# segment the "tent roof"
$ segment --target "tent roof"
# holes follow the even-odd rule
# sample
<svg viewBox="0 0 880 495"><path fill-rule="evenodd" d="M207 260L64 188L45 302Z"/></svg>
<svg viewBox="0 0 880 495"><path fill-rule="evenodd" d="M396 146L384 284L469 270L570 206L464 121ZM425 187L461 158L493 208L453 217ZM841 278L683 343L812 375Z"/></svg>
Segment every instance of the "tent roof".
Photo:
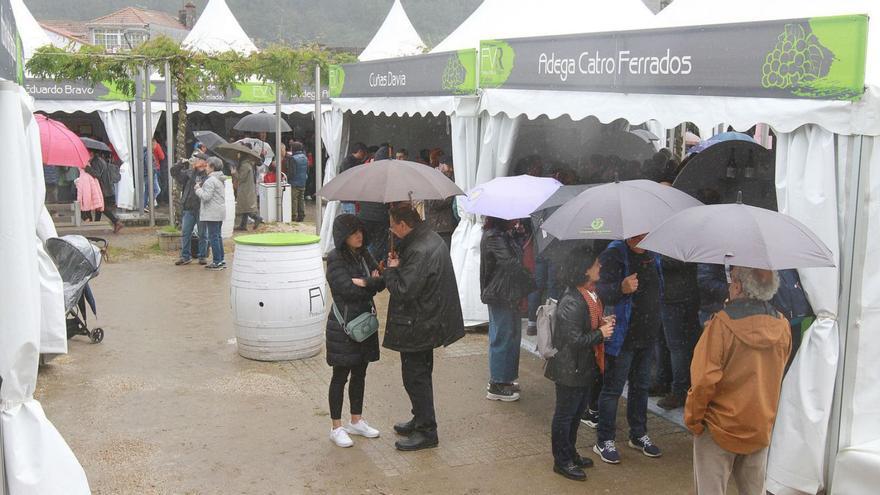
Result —
<svg viewBox="0 0 880 495"><path fill-rule="evenodd" d="M395 0L384 21L370 42L358 57L358 61L364 61L415 55L423 52L425 45L413 26L402 5L400 0Z"/></svg>
<svg viewBox="0 0 880 495"><path fill-rule="evenodd" d="M29 60L37 49L45 45L51 44L50 40L42 28L33 16L22 0L11 0L11 5L17 29L22 41L22 46L24 53L24 59Z"/></svg>
<svg viewBox="0 0 880 495"><path fill-rule="evenodd" d="M543 36L629 29L648 25L653 21L654 15L641 0L588 1L582 0L542 0L537 8L535 0L484 0L482 4L454 31L431 51L440 52L479 47L480 40Z"/></svg>
<svg viewBox="0 0 880 495"><path fill-rule="evenodd" d="M210 0L190 32L181 44L190 49L206 53L219 53L232 50L245 55L258 51L257 48L239 24L224 0Z"/></svg>

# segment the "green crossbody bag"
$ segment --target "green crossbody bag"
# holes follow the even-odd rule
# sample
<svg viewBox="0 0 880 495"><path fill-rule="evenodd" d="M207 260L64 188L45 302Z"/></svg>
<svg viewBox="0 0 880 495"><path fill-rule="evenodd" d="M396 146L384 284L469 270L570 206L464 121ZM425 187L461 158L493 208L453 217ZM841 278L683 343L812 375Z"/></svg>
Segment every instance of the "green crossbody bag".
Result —
<svg viewBox="0 0 880 495"><path fill-rule="evenodd" d="M362 313L352 320L347 322L345 317L341 315L334 301L332 305L332 309L337 320L342 325L345 332L351 339L359 343L364 341L377 332L379 327L379 322L375 312L375 305L371 302L372 311ZM369 269L364 260L362 258L362 262L368 278L369 276Z"/></svg>

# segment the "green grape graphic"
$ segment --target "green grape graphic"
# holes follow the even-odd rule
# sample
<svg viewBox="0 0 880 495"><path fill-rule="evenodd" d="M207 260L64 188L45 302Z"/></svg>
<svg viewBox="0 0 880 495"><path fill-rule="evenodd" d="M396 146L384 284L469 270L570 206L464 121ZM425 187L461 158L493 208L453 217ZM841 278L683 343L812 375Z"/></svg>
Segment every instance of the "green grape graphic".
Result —
<svg viewBox="0 0 880 495"><path fill-rule="evenodd" d="M827 75L830 69L833 58L833 54L821 44L810 28L801 24L786 24L783 32L778 37L774 49L767 54L762 69L762 87L779 89L798 88L813 82Z"/></svg>
<svg viewBox="0 0 880 495"><path fill-rule="evenodd" d="M442 88L446 90L455 90L466 81L465 80L467 71L463 64L459 60L458 55L451 55L447 63L442 76Z"/></svg>

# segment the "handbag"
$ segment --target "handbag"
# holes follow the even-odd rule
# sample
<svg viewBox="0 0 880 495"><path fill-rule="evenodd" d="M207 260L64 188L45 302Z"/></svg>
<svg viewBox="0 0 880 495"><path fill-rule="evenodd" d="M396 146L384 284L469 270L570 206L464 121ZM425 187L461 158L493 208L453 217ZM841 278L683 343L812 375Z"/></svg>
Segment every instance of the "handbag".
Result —
<svg viewBox="0 0 880 495"><path fill-rule="evenodd" d="M335 302L332 305L332 309L336 318L342 325L344 331L351 339L359 343L364 341L370 337L378 331L379 325L378 319L375 313L375 306L371 300L372 311L362 313L349 322L347 322L345 317L341 315ZM368 276L369 276L369 269L362 257L362 262Z"/></svg>

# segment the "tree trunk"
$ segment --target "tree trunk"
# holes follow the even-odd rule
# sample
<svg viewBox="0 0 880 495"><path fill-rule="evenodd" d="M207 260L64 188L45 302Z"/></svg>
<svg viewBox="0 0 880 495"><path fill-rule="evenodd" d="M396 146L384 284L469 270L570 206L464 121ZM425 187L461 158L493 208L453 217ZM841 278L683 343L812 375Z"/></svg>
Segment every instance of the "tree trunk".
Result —
<svg viewBox="0 0 880 495"><path fill-rule="evenodd" d="M179 89L182 85L178 85L177 98L178 102L177 125L175 140L175 156L178 161L187 159L189 155L186 151L187 108L187 104L186 99ZM169 199L175 202L175 214L174 225L181 225L182 205L180 194L174 194L176 187L175 181L172 181L172 190L169 194Z"/></svg>

